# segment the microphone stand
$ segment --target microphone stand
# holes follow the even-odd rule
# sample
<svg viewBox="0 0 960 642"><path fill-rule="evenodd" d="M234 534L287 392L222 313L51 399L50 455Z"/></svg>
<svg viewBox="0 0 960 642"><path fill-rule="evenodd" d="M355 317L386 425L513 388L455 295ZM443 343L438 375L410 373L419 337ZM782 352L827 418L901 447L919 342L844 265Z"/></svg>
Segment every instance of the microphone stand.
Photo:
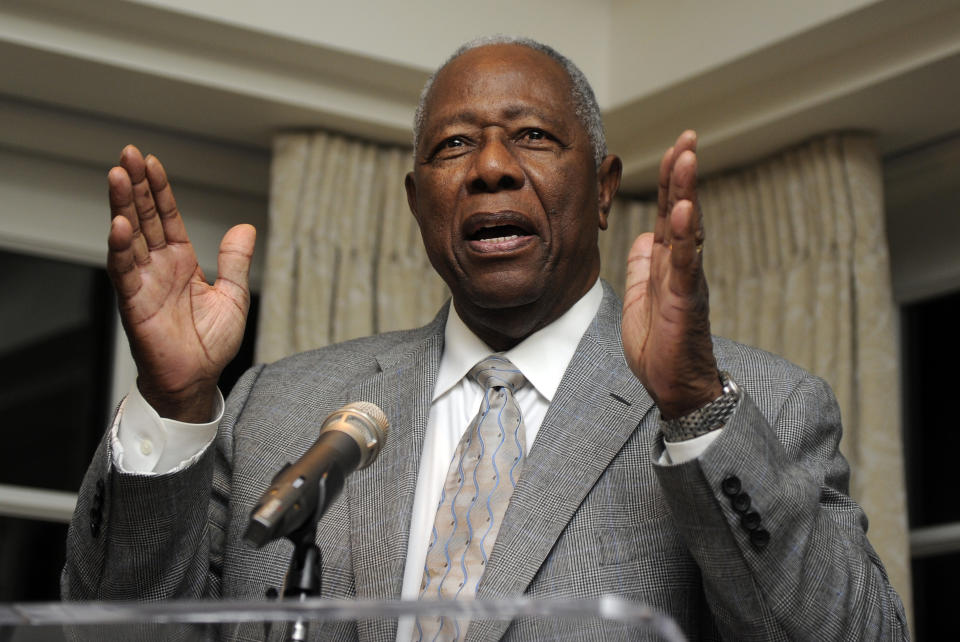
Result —
<svg viewBox="0 0 960 642"><path fill-rule="evenodd" d="M321 552L314 542L317 530L315 521L310 520L299 530L290 534L287 538L294 543L294 550L291 561L280 597L296 594L301 602L312 596L319 595L321 591ZM308 623L302 615L295 622L289 638L289 642L306 642L308 634Z"/></svg>
<svg viewBox="0 0 960 642"><path fill-rule="evenodd" d="M302 498L302 508L308 516L301 525L283 536L294 544L294 549L288 571L285 578L283 588L278 597L279 601L288 596L296 595L301 602L310 597L320 595L322 583L321 577L322 559L320 549L315 545L318 521L327 508L328 492L328 479L333 489L334 497L343 485L343 476L337 467L318 479L316 492L306 492ZM302 616L295 621L289 638L289 642L307 642L309 622Z"/></svg>

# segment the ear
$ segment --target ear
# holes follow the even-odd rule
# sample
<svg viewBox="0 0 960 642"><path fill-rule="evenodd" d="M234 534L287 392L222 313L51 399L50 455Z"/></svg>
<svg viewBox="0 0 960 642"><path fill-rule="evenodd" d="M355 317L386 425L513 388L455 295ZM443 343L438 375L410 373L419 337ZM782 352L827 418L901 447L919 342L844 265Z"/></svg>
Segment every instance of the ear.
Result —
<svg viewBox="0 0 960 642"><path fill-rule="evenodd" d="M414 172L412 171L407 173L405 180L404 180L408 206L414 217L419 221L417 208L416 187Z"/></svg>
<svg viewBox="0 0 960 642"><path fill-rule="evenodd" d="M412 172L407 172L407 176L403 180L403 185L407 191L407 205L410 209L410 212L417 221L421 219L417 213L417 181Z"/></svg>
<svg viewBox="0 0 960 642"><path fill-rule="evenodd" d="M608 215L612 206L612 202L620 184L622 169L622 161L615 155L608 155L604 159L597 171L598 191L598 202L599 224L600 229L606 230L608 226Z"/></svg>

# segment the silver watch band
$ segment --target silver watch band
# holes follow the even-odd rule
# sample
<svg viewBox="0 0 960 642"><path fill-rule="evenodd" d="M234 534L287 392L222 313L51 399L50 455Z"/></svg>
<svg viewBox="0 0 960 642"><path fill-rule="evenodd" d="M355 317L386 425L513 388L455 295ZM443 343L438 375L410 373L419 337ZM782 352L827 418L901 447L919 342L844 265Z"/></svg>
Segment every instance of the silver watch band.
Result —
<svg viewBox="0 0 960 642"><path fill-rule="evenodd" d="M724 426L733 414L741 397L741 390L726 371L720 371L720 376L723 392L718 398L697 409L678 418L667 420L661 417L660 426L665 439L671 443L688 440L701 436Z"/></svg>

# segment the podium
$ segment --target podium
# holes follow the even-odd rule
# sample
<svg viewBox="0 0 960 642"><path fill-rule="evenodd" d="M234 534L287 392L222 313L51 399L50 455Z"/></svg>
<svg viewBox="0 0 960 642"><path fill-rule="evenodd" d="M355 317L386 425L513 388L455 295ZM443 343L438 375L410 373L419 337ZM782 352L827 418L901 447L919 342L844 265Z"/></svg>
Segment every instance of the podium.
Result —
<svg viewBox="0 0 960 642"><path fill-rule="evenodd" d="M416 616L439 616L471 621L466 640L496 640L502 638L561 640L659 640L670 642L686 640L674 620L645 606L618 597L608 596L597 599L541 600L523 597L506 600L432 601L310 599L274 601L239 601L223 600L144 602L61 602L0 604L0 642L57 642L65 640L129 640L133 642L231 640L288 640L297 619L307 623L309 640L350 639L360 630L361 638L392 641L390 634L394 621L414 632Z"/></svg>

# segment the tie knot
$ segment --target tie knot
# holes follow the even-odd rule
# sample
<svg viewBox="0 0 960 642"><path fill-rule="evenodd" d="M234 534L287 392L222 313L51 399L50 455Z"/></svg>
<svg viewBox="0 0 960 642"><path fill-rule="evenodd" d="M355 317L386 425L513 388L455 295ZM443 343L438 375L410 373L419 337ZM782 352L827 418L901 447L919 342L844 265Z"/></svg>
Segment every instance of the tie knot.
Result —
<svg viewBox="0 0 960 642"><path fill-rule="evenodd" d="M520 370L506 358L498 354L494 354L475 365L467 375L473 379L485 389L499 387L509 387L514 393L526 384L526 379Z"/></svg>

